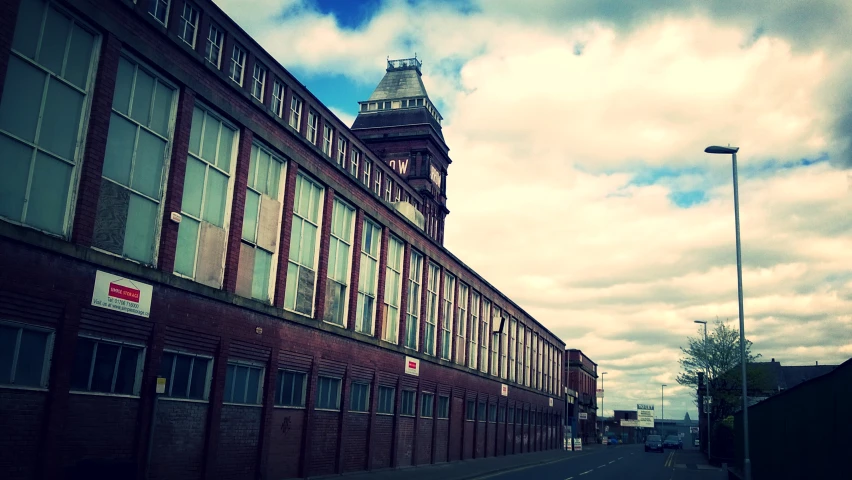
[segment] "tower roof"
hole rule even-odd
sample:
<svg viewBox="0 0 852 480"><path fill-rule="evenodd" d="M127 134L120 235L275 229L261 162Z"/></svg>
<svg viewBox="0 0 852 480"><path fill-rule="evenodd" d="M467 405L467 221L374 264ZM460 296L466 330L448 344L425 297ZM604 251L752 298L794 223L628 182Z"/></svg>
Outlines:
<svg viewBox="0 0 852 480"><path fill-rule="evenodd" d="M425 87L422 81L420 67L423 63L415 58L410 59L394 60L388 60L388 66L385 75L367 101L390 100L396 100L406 98L428 97Z"/></svg>

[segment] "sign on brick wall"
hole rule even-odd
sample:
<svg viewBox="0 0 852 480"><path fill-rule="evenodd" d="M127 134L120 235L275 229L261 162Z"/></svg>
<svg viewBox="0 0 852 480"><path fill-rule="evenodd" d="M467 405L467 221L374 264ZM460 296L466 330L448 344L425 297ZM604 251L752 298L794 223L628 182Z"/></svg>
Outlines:
<svg viewBox="0 0 852 480"><path fill-rule="evenodd" d="M419 376L419 368L420 364L418 359L406 356L405 359L405 373L409 375Z"/></svg>
<svg viewBox="0 0 852 480"><path fill-rule="evenodd" d="M137 281L100 271L97 271L91 305L98 307L115 310L125 313L149 318L152 293L152 286Z"/></svg>
<svg viewBox="0 0 852 480"><path fill-rule="evenodd" d="M501 384L501 395L504 396L508 396L508 385L504 384Z"/></svg>

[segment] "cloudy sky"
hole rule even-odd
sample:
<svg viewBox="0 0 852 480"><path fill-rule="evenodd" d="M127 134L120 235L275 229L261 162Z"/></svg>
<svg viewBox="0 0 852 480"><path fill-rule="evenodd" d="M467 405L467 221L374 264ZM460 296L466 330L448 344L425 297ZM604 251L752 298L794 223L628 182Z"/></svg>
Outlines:
<svg viewBox="0 0 852 480"><path fill-rule="evenodd" d="M423 81L445 119L443 128L453 162L449 170L446 246L568 343L583 350L606 372L606 409L635 409L636 402L660 404L660 385L666 383L666 418L696 417L688 390L677 385L679 347L699 332L692 320L728 319L737 326L737 293L730 157L703 154L708 144L738 145L746 330L756 352L787 365L836 364L852 357L852 85L852 5L846 0L681 0L468 0L464 1L376 0L215 0L230 15L349 125L384 73L386 57L423 59Z"/></svg>

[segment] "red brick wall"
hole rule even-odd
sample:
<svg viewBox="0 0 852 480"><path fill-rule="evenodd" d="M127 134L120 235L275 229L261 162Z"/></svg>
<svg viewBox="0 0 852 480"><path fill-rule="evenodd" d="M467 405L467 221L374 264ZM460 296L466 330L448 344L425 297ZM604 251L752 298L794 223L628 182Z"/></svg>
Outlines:
<svg viewBox="0 0 852 480"><path fill-rule="evenodd" d="M370 416L366 414L354 413L347 413L344 418L346 435L346 439L343 443L343 459L342 472L350 472L364 470L367 468L367 453L369 425Z"/></svg>
<svg viewBox="0 0 852 480"><path fill-rule="evenodd" d="M253 406L231 405L223 405L221 413L218 453L214 477L222 479L241 478L254 478L257 462L257 450L260 431L261 408Z"/></svg>
<svg viewBox="0 0 852 480"><path fill-rule="evenodd" d="M65 427L61 437L61 449L59 462L62 467L71 467L81 460L90 459L133 460L136 427L136 415L139 404L139 399L112 397L100 395L73 394L69 401Z"/></svg>
<svg viewBox="0 0 852 480"><path fill-rule="evenodd" d="M475 434L475 430L477 421L465 421L463 429L462 450L462 459L469 459L473 458Z"/></svg>
<svg viewBox="0 0 852 480"><path fill-rule="evenodd" d="M46 392L22 390L0 390L0 433L0 467L0 472L6 472L4 478L10 480L29 479L35 476L40 433L42 429L45 409Z"/></svg>
<svg viewBox="0 0 852 480"><path fill-rule="evenodd" d="M449 420L443 419L445 420L438 420L435 428L436 442L434 455L435 463L446 462L448 461L449 431Z"/></svg>
<svg viewBox="0 0 852 480"><path fill-rule="evenodd" d="M385 415L377 415L374 420L372 437L373 439L370 450L373 469L386 468L391 466L391 447L393 439L393 429L394 417Z"/></svg>
<svg viewBox="0 0 852 480"><path fill-rule="evenodd" d="M398 467L411 466L413 461L414 455L413 447L415 418L411 417L400 417L398 420L399 438L397 446L398 450Z"/></svg>
<svg viewBox="0 0 852 480"><path fill-rule="evenodd" d="M418 420L419 422L417 437L417 448L415 452L414 464L417 465L427 464L431 463L432 451L432 442L434 419L430 418Z"/></svg>
<svg viewBox="0 0 852 480"><path fill-rule="evenodd" d="M298 476L299 469L302 456L302 439L305 410L275 409L272 415L271 433L267 467L267 478L289 478Z"/></svg>
<svg viewBox="0 0 852 480"><path fill-rule="evenodd" d="M312 440L309 446L310 450L310 464L308 465L309 475L313 476L326 475L335 473L337 457L337 442L339 423L339 413L326 411L315 411L312 426Z"/></svg>
<svg viewBox="0 0 852 480"><path fill-rule="evenodd" d="M204 456L204 443L206 436L206 421L209 407L206 403L177 401L162 399L158 403L157 418L155 425L154 441L151 459L151 478L166 480L177 477L184 479L201 479Z"/></svg>

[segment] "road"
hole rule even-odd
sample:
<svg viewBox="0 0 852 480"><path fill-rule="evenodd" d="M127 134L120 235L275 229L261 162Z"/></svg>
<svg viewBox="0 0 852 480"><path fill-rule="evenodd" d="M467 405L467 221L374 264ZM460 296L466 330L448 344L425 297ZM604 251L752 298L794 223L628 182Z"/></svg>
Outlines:
<svg viewBox="0 0 852 480"><path fill-rule="evenodd" d="M478 479L501 480L619 480L625 479L634 480L714 480L722 478L722 473L717 469L708 469L703 465L694 464L700 456L694 450L654 452L645 452L642 444L613 446L582 452L571 452L567 458L544 464L520 468L480 477Z"/></svg>

